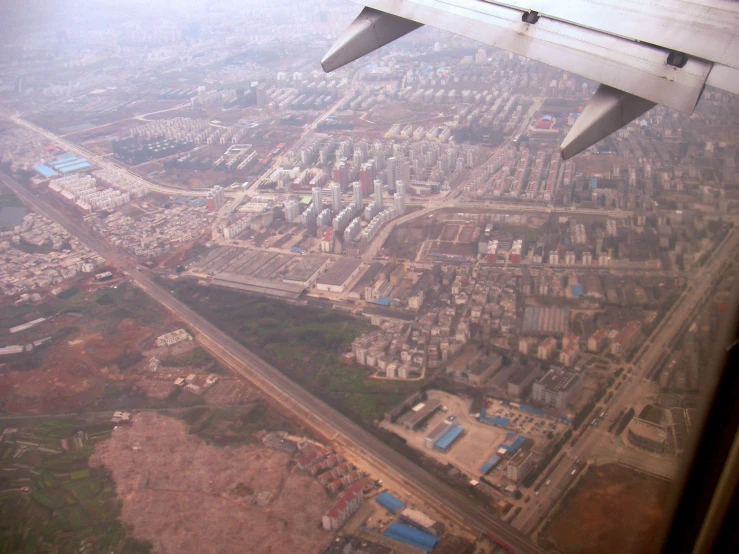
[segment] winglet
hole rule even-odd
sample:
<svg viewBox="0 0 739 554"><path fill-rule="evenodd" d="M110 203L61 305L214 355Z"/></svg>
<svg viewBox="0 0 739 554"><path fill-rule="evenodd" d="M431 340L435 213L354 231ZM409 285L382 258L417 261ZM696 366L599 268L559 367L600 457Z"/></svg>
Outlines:
<svg viewBox="0 0 739 554"><path fill-rule="evenodd" d="M321 64L325 72L330 72L367 54L393 41L422 26L423 24L370 8L365 7L359 15L342 34L322 60Z"/></svg>
<svg viewBox="0 0 739 554"><path fill-rule="evenodd" d="M593 96L588 102L568 134L560 146L561 154L563 159L568 159L603 139L643 114L657 104L645 99L611 87L601 84Z"/></svg>

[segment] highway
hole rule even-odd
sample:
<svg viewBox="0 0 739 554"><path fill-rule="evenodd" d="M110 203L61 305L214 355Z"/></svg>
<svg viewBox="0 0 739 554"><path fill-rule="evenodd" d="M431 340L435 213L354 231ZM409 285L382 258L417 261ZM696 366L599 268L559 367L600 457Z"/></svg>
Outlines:
<svg viewBox="0 0 739 554"><path fill-rule="evenodd" d="M372 434L302 388L180 301L164 288L155 283L132 262L113 250L96 237L91 236L84 227L26 189L1 171L0 179L28 204L44 215L60 224L89 248L102 256L128 274L136 285L182 320L188 323L203 346L232 369L256 385L269 396L311 427L320 430L327 436L332 436L374 465L397 477L417 495L439 511L477 531L490 532L511 546L518 553L542 552L530 540L459 491L445 484L394 450Z"/></svg>

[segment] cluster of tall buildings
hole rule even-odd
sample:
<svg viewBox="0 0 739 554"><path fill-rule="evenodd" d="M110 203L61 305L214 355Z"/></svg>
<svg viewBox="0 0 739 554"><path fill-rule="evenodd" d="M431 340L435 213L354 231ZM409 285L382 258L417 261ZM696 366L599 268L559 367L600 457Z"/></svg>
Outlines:
<svg viewBox="0 0 739 554"><path fill-rule="evenodd" d="M353 182L347 188L352 192L349 201L345 203L342 198L342 187L340 182L330 182L326 189L316 186L311 189L311 201L304 212L300 214L300 202L295 199L288 200L285 205L285 216L287 221L293 221L300 215L301 223L313 232L317 232L319 236L323 236L326 227L330 227L345 246L363 238L369 241L384 223L404 213L407 205L406 182L397 180L391 206L385 204L383 181L376 179L373 183L371 201L366 205L364 204L365 188L361 182ZM362 233L362 216L368 224ZM329 206L324 204L324 196L330 198Z"/></svg>
<svg viewBox="0 0 739 554"><path fill-rule="evenodd" d="M99 190L96 186L96 178L89 175L82 176L76 175L71 175L50 180L49 189L88 214L92 211L112 209L128 203L131 199L131 193L111 188L106 188Z"/></svg>

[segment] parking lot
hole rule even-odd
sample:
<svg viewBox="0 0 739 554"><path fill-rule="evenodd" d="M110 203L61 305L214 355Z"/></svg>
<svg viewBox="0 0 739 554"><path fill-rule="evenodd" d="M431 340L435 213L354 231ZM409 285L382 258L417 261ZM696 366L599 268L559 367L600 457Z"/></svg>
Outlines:
<svg viewBox="0 0 739 554"><path fill-rule="evenodd" d="M489 400L486 406L486 413L487 417L506 418L510 420L507 429L523 435L535 441L540 445L544 441L550 440L549 435L555 436L565 432L568 427L565 423L553 417L546 415L537 415L528 411L524 411L513 405L504 405L501 401L493 400Z"/></svg>

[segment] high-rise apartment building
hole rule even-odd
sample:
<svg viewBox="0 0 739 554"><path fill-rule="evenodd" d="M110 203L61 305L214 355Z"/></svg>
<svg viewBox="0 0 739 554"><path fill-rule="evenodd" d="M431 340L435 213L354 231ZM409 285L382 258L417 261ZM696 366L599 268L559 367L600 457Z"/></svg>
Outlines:
<svg viewBox="0 0 739 554"><path fill-rule="evenodd" d="M341 187L341 191L346 191L349 184L349 172L347 164L343 161L338 161L334 166L332 173L332 180L337 183L339 183Z"/></svg>
<svg viewBox="0 0 739 554"><path fill-rule="evenodd" d="M312 196L313 206L316 213L320 213L322 209L322 187L312 187Z"/></svg>
<svg viewBox="0 0 739 554"><path fill-rule="evenodd" d="M386 172L386 179L389 191L394 192L396 189L396 170L397 158L393 157L389 157L386 161L385 174Z"/></svg>
<svg viewBox="0 0 739 554"><path fill-rule="evenodd" d="M207 196L207 205L208 211L213 212L217 211L224 204L225 200L225 196L223 188L219 186L214 186L209 192Z"/></svg>
<svg viewBox="0 0 739 554"><path fill-rule="evenodd" d="M333 182L330 186L332 202L332 210L334 214L338 214L341 209L341 185L337 182Z"/></svg>
<svg viewBox="0 0 739 554"><path fill-rule="evenodd" d="M405 161L398 161L396 165L395 172L395 178L396 182L403 180L406 184L410 183L410 165Z"/></svg>
<svg viewBox="0 0 739 554"><path fill-rule="evenodd" d="M363 200L363 192L361 183L356 182L352 184L353 190L353 200L357 205L357 210L361 207Z"/></svg>
<svg viewBox="0 0 739 554"><path fill-rule="evenodd" d="M374 200L377 205L379 210L382 210L383 204L383 186L381 180L374 180Z"/></svg>
<svg viewBox="0 0 739 554"><path fill-rule="evenodd" d="M368 162L361 165L359 173L359 181L362 187L362 192L364 196L369 195L373 192L375 175L374 174L374 165Z"/></svg>

